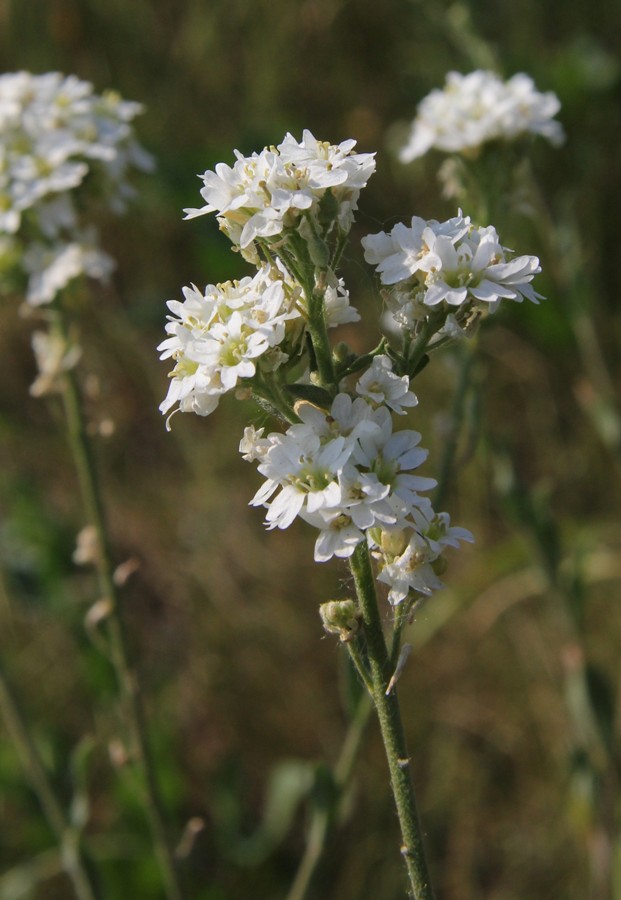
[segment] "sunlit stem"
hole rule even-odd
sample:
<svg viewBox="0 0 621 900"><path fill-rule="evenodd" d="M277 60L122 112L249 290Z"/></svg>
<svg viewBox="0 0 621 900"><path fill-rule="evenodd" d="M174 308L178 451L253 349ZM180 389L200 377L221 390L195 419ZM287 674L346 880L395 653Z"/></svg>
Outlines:
<svg viewBox="0 0 621 900"><path fill-rule="evenodd" d="M372 697L377 713L389 768L392 789L397 809L402 838L401 852L406 865L414 900L433 900L433 892L428 874L421 828L410 771L410 760L405 739L397 696L395 689L387 690L393 671L393 663L386 645L377 600L373 573L367 544L360 543L349 561L354 578L366 641L369 673L372 684Z"/></svg>
<svg viewBox="0 0 621 900"><path fill-rule="evenodd" d="M352 777L362 745L367 726L374 709L372 698L372 685L368 671L368 666L361 648L365 638L363 634L346 643L350 658L365 688L360 695L337 761L333 770L333 783L335 791L335 800L333 806L317 805L313 810L304 853L291 888L286 900L305 900L314 875L317 870L331 830ZM391 665L395 664L398 656L402 632L410 607L404 603L397 608L393 628L390 652Z"/></svg>

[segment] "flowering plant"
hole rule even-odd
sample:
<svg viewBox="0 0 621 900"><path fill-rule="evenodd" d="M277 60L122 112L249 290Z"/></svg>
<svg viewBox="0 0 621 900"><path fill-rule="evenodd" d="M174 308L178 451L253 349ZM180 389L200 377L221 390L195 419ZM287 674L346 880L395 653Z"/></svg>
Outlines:
<svg viewBox="0 0 621 900"><path fill-rule="evenodd" d="M95 95L92 85L75 77L52 73L37 75L25 72L0 75L0 274L6 281L15 276L26 281L26 301L33 306L48 304L75 278L82 275L105 281L115 265L111 257L100 248L97 232L92 221L85 219L82 195L88 191L91 209L99 205L119 213L133 192L127 176L132 168L151 169L151 159L134 138L131 122L142 110L141 104L124 100L114 92Z"/></svg>
<svg viewBox="0 0 621 900"><path fill-rule="evenodd" d="M361 191L376 168L374 154L354 154L354 140L331 146L305 131L299 144L289 133L279 145L245 157L237 151L234 167L222 164L202 175L204 207L186 210L187 218L213 212L235 248L257 269L256 274L222 284L183 288L184 301L169 300L168 336L160 345L161 358L174 360L168 394L159 409L169 417L177 411L211 415L224 393L254 399L280 423L277 432L247 426L239 446L244 459L255 463L265 480L249 503L265 508L267 529L286 529L298 517L315 529L314 560L347 559L354 578L357 599L332 600L320 607L324 628L342 638L377 708L404 840L403 853L416 897L431 897L394 685L405 658L400 648L400 627L415 605L442 586L439 576L445 570L444 550L473 539L467 530L451 525L448 512L436 512L427 494L437 482L417 472L428 456L417 430L394 428L393 416L403 416L418 403L410 385L434 348L472 332L475 321L505 299L538 301L531 282L540 269L536 256L514 256L502 246L494 227L478 227L463 213L443 223L413 217L412 223L363 238L365 259L376 267L397 327L396 341L382 337L375 349L358 356L345 344L329 345L328 329L360 318L337 271ZM376 595L376 585L383 585L396 612L392 649L386 646Z"/></svg>
<svg viewBox="0 0 621 900"><path fill-rule="evenodd" d="M492 141L510 141L527 134L541 135L557 146L565 140L562 126L554 118L560 108L559 100L553 92L542 93L536 90L533 80L526 74L520 72L505 82L493 72L477 70L466 75L455 72L448 72L444 89L435 89L420 102L407 142L400 151L400 161L407 163L423 155L431 148L450 153L476 154L482 145Z"/></svg>

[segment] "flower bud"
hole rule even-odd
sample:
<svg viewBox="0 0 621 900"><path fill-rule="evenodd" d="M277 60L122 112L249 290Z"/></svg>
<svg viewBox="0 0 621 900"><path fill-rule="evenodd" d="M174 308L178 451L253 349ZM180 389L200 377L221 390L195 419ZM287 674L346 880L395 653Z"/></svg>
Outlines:
<svg viewBox="0 0 621 900"><path fill-rule="evenodd" d="M408 544L408 539L404 530L397 530L395 531L382 531L379 543L380 547L384 554L394 557L400 556L405 550Z"/></svg>
<svg viewBox="0 0 621 900"><path fill-rule="evenodd" d="M353 639L360 627L360 615L355 602L351 599L329 601L321 604L319 610L324 629L329 633L339 635L341 642L347 642Z"/></svg>

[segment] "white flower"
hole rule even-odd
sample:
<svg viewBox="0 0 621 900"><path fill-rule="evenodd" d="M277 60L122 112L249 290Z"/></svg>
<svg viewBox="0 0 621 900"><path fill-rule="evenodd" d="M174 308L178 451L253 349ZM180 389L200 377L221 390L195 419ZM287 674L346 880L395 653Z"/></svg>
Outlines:
<svg viewBox="0 0 621 900"><path fill-rule="evenodd" d="M535 303L542 297L530 285L534 275L541 271L538 258L533 256L511 257L511 251L501 245L494 226L479 227L461 215L441 223L414 218L409 228L402 224L396 225L390 234L380 233L362 238L366 260L376 265L382 283L396 288L387 296L389 308L399 323L411 327L413 321L426 315L425 307L436 307L443 302L447 309L468 304L493 311L502 299L511 299L520 302L524 297Z"/></svg>
<svg viewBox="0 0 621 900"><path fill-rule="evenodd" d="M470 218L464 218L461 214L442 223L432 220L425 220L416 216L412 217L410 226L400 223L394 226L389 235L384 232L365 236L362 240L365 260L376 267L383 284L391 285L406 280L423 268L429 249L428 241L440 236L447 236L453 241L457 241L469 232Z"/></svg>
<svg viewBox="0 0 621 900"><path fill-rule="evenodd" d="M270 435L272 443L258 467L259 472L268 479L251 500L251 505L265 505L268 509L265 521L269 528L287 528L303 510L311 514L323 509L338 510L341 499L341 489L338 479L339 472L343 469L352 452L344 437L338 437L323 444L308 425L292 425L284 435Z"/></svg>
<svg viewBox="0 0 621 900"><path fill-rule="evenodd" d="M250 462L257 460L262 460L268 447L270 446L270 442L262 437L265 428L256 429L252 426L247 426L244 430L244 434L239 445L239 451L242 455L243 459Z"/></svg>
<svg viewBox="0 0 621 900"><path fill-rule="evenodd" d="M81 349L78 344L69 345L63 337L57 334L35 331L32 337L32 345L39 373L30 388L30 394L36 398L62 389L61 383L62 375L76 365L81 355Z"/></svg>
<svg viewBox="0 0 621 900"><path fill-rule="evenodd" d="M349 293L342 278L335 279L333 283L329 284L325 291L324 298L326 323L329 328L333 328L343 324L358 322L360 319L360 315L357 309L350 305Z"/></svg>
<svg viewBox="0 0 621 900"><path fill-rule="evenodd" d="M426 491L436 486L436 479L409 474L426 460L429 451L418 446L421 438L418 432L411 430L404 430L388 434L383 430L377 429L373 431L368 430L360 436L355 445L353 457L356 463L374 473L382 484L389 485L393 494L406 504L408 512L415 508L429 509L429 500L419 496L419 491Z"/></svg>
<svg viewBox="0 0 621 900"><path fill-rule="evenodd" d="M23 265L29 276L26 299L29 304L36 306L49 303L72 281L81 276L87 276L105 282L115 267L114 261L106 254L91 244L93 235L84 235L85 243L60 243L49 246L41 243L32 244L24 254Z"/></svg>
<svg viewBox="0 0 621 900"><path fill-rule="evenodd" d="M428 500L417 493L435 486L435 480L410 474L426 459L427 452L417 446L421 436L411 431L392 433L392 422L389 410L385 406L376 409L361 397L353 401L349 395L341 393L334 400L329 413L304 401L296 406L302 423L291 425L284 435L273 433L266 438L247 428L239 448L247 460L259 460L258 471L268 479L251 500L251 505L263 505L267 508L266 523L269 528L287 528L297 516L319 530L315 546L315 560L324 561L334 556L347 558L372 528L397 528L409 518L427 523L433 514Z"/></svg>
<svg viewBox="0 0 621 900"><path fill-rule="evenodd" d="M413 529L404 551L390 561L385 561L378 576L378 581L387 584L390 588L388 598L391 604L396 605L405 600L412 591L427 597L434 591L444 587L431 565L433 557L423 536Z"/></svg>
<svg viewBox="0 0 621 900"><path fill-rule="evenodd" d="M419 511L415 521L411 521L392 529L384 529L379 534L369 533L369 542L380 569L378 580L389 586L388 600L394 605L399 604L412 593L427 596L444 586L437 575L445 568L440 557L447 546L458 547L460 541L473 542L473 535L465 529L450 526L450 519L447 513L421 515Z"/></svg>
<svg viewBox="0 0 621 900"><path fill-rule="evenodd" d="M423 155L432 147L448 153L476 151L483 143L494 140L513 140L525 134L541 135L555 145L562 143L564 135L561 125L553 118L560 109L559 100L553 92L540 93L529 76L520 72L505 82L492 72L478 70L466 75L449 71L444 89L433 91L419 104L408 141L398 156L405 164Z"/></svg>
<svg viewBox="0 0 621 900"><path fill-rule="evenodd" d="M40 75L19 72L0 76L0 233L15 235L17 245L25 256L14 261L30 274L27 301L35 305L51 302L70 280L83 273L104 281L112 267L112 260L98 249L94 230L85 239L86 223L81 221L86 204L75 200L78 193L96 192L100 203L118 213L132 191L127 180L130 168L148 169L152 167L151 159L134 139L131 121L143 110L139 104L124 101L114 93L96 95L90 83L56 73Z"/></svg>
<svg viewBox="0 0 621 900"><path fill-rule="evenodd" d="M406 410L402 407L414 407L418 402L416 395L409 390L409 379L407 375L400 377L393 373L391 358L385 355L379 355L373 359L372 364L359 379L356 388L356 392L376 405L384 405L397 414L405 414Z"/></svg>
<svg viewBox="0 0 621 900"><path fill-rule="evenodd" d="M336 204L336 218L341 231L349 230L360 192L375 169L374 154L353 154L355 141L350 140L338 145L317 141L309 131L305 131L300 144L288 133L279 147L270 147L246 157L235 150L236 161L233 167L220 163L202 175L203 187L200 192L207 204L199 209L185 209L186 219L216 211L220 226L234 244L246 252L257 239L267 239L280 235L286 228L296 228L301 222L302 215L311 215L320 233L324 230L319 221L320 205L328 190Z"/></svg>
<svg viewBox="0 0 621 900"><path fill-rule="evenodd" d="M301 317L295 303L295 298L279 270L265 265L255 276L206 287L202 294L195 286L183 288L185 302L169 301L168 306L171 312L166 328L169 337L160 344L161 359L174 358L175 366L170 374L171 382L167 396L160 406L162 413L168 413L173 407L207 416L216 409L221 395L236 388L240 380L252 378L256 373L258 361L265 358L267 371L272 371L289 358L282 350L276 356L272 351L284 342L287 322Z"/></svg>

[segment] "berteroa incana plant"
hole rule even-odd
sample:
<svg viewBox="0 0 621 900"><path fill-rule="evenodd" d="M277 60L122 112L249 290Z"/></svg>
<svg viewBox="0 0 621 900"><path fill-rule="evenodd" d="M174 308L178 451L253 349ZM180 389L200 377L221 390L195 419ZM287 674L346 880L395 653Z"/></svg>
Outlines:
<svg viewBox="0 0 621 900"><path fill-rule="evenodd" d="M135 170L151 170L153 161L134 136L133 121L142 111L141 104L123 99L114 91L96 94L91 83L55 72L38 75L23 71L0 76L0 290L25 298L20 311L41 323L32 340L38 374L30 389L34 397L60 394L85 520L73 561L94 566L99 596L87 616L87 626L101 625L103 640L99 643L115 670L126 725L121 743L131 771L136 774L136 792L148 820L166 898L177 900L182 896L167 830L133 661L129 654L121 605L122 568L114 568L99 478L82 401L82 385L75 367L85 354L77 336L79 327L75 289L83 279L105 282L116 263L102 248L95 223L101 210L120 213L135 192L129 178ZM102 883L84 838L88 803L73 804L82 814L68 815L21 715L9 679L0 668L0 706L23 765L59 845L61 863L79 900L100 900Z"/></svg>
<svg viewBox="0 0 621 900"><path fill-rule="evenodd" d="M160 408L169 421L177 411L211 415L225 393L255 401L274 416L275 431L246 426L239 447L244 459L255 463L264 480L249 504L265 508L267 528L287 529L298 516L313 528L315 561L348 560L356 593L321 605L323 627L341 638L375 706L384 743L402 836L402 850L413 898L427 900L432 895L395 684L407 654L407 645L400 646L401 628L418 603L442 587L446 548L473 539L467 530L451 525L448 513L434 510L427 493L436 482L418 471L428 458L417 430L396 428L394 422L419 403L411 385L436 349L471 336L481 318L494 311L503 300L538 302L531 280L541 269L535 256L516 256L502 245L494 226L479 226L462 212L444 222L419 218L362 239L365 261L377 269L383 300L397 326L391 339L379 333L377 347L359 356L343 343L330 343L331 328L360 319L338 270L361 193L375 169L375 154L355 152L353 139L334 146L305 131L301 143L288 134L280 144L245 157L237 151L233 166L221 163L203 175L202 208L186 210L187 219L213 212L232 245L257 271L239 280L183 289L184 301L170 300L167 336L159 348L162 358L174 360L168 393ZM387 642L378 597L380 590L394 610L392 640Z"/></svg>

